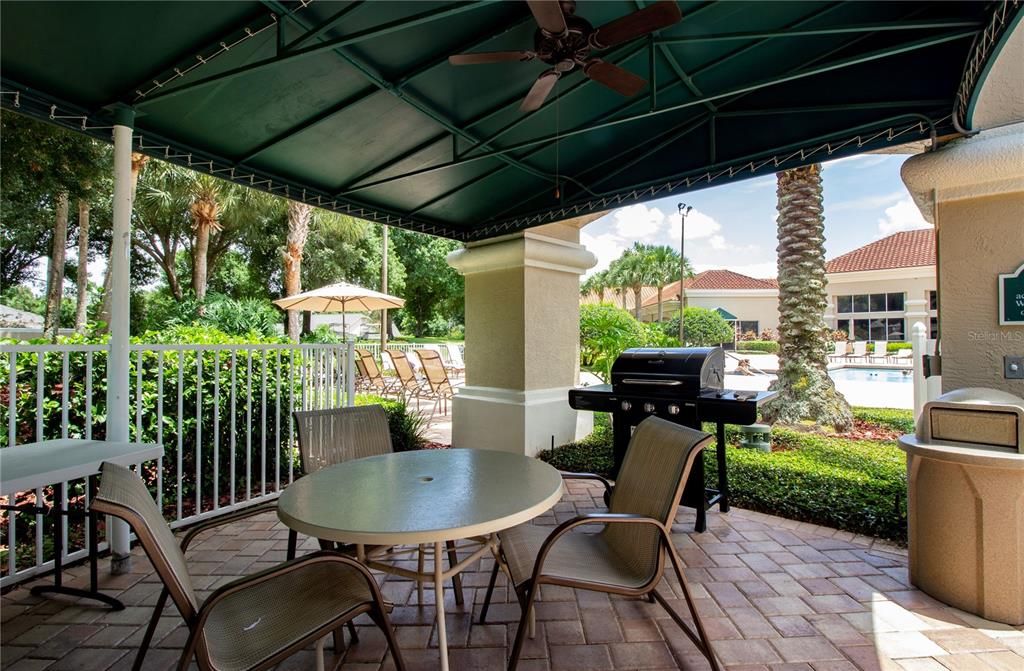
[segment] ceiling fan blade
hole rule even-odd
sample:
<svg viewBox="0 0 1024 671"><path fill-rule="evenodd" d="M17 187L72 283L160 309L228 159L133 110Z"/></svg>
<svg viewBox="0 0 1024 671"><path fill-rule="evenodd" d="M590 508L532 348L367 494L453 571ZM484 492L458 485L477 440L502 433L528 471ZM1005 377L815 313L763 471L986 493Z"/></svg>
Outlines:
<svg viewBox="0 0 1024 671"><path fill-rule="evenodd" d="M536 80L521 104L520 110L524 112L530 112L539 108L544 102L562 74L555 70L548 70L540 75Z"/></svg>
<svg viewBox="0 0 1024 671"><path fill-rule="evenodd" d="M643 78L614 64L606 62L600 59L593 59L584 66L584 74L589 78L609 88L626 97L632 97L641 91L648 82Z"/></svg>
<svg viewBox="0 0 1024 671"><path fill-rule="evenodd" d="M527 0L530 9L537 23L541 29L553 35L563 35L567 30L567 24L559 0Z"/></svg>
<svg viewBox="0 0 1024 671"><path fill-rule="evenodd" d="M532 60L537 54L527 51L500 51L498 52L484 52L457 54L449 56L448 61L453 65L462 65L485 64L515 61L525 61Z"/></svg>
<svg viewBox="0 0 1024 671"><path fill-rule="evenodd" d="M682 17L681 12L675 0L662 0L628 15L612 21L600 27L591 34L590 41L593 47L601 49L612 47L672 25L680 21Z"/></svg>

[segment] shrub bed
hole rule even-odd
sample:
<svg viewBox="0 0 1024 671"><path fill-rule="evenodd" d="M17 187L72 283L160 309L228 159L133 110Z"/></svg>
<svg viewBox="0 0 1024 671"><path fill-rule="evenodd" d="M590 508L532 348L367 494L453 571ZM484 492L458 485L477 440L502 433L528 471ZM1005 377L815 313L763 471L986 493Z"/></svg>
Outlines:
<svg viewBox="0 0 1024 671"><path fill-rule="evenodd" d="M358 394L356 398L356 406L377 404L383 406L388 422L394 451L399 452L421 449L426 446L426 439L422 436L426 421L422 415L408 409L405 403L399 400L393 400L374 395Z"/></svg>
<svg viewBox="0 0 1024 671"><path fill-rule="evenodd" d="M773 429L773 452L766 453L738 448L739 427L727 426L726 437L728 445L726 455L732 503L740 507L900 542L906 541L906 472L904 455L891 441L865 440L806 432L780 427ZM608 476L613 465L612 434L607 415L599 414L595 416L595 432L582 440L541 452L537 457L562 470L593 472ZM870 425L906 432L914 430L911 411L868 408L854 408L855 417ZM716 474L714 449L704 454L708 486L715 486ZM704 429L713 432L713 425L707 425Z"/></svg>
<svg viewBox="0 0 1024 671"><path fill-rule="evenodd" d="M751 352L776 354L779 350L779 343L776 341L754 340L738 342L736 346L738 352Z"/></svg>

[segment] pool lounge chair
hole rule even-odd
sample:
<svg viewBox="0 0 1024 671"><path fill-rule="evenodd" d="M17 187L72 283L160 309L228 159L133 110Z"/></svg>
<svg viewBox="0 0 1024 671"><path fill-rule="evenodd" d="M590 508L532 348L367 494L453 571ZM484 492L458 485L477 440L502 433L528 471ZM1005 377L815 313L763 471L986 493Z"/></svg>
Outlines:
<svg viewBox="0 0 1024 671"><path fill-rule="evenodd" d="M847 354L847 348L848 346L847 341L839 341L834 343L834 352L828 355L828 359L832 360L840 358L845 358Z"/></svg>
<svg viewBox="0 0 1024 671"><path fill-rule="evenodd" d="M447 343L446 348L448 352L450 362L449 367L454 377L461 377L465 375L465 364L462 351L459 345L452 343Z"/></svg>
<svg viewBox="0 0 1024 671"><path fill-rule="evenodd" d="M889 362L889 356L887 350L887 341L875 341L874 343L874 351L868 358L869 361L873 363L880 363L885 364Z"/></svg>
<svg viewBox="0 0 1024 671"><path fill-rule="evenodd" d="M440 406L443 410L443 414L447 415L447 405L453 394L453 389L439 352L433 349L414 350L421 362L421 366L427 382L427 386L421 389L421 397L436 401L431 415L435 414Z"/></svg>
<svg viewBox="0 0 1024 671"><path fill-rule="evenodd" d="M852 351L847 355L847 359L862 359L866 361L867 355L866 349L868 344L867 341L856 341L852 343Z"/></svg>
<svg viewBox="0 0 1024 671"><path fill-rule="evenodd" d="M384 377L380 368L377 364L376 359L370 351L358 348L354 350L358 360L356 368L365 374L365 378L359 388L363 391L374 392L385 396L395 391L397 379Z"/></svg>
<svg viewBox="0 0 1024 671"><path fill-rule="evenodd" d="M394 391L402 396L407 402L409 398L417 398L417 403L423 391L423 383L418 379L406 354L399 350L387 349L383 351L389 358L398 378Z"/></svg>

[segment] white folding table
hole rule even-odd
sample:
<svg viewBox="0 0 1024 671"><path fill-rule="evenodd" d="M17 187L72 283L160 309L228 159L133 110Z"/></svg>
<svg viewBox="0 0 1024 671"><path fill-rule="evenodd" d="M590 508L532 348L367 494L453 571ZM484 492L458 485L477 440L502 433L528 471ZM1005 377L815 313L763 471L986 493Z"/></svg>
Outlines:
<svg viewBox="0 0 1024 671"><path fill-rule="evenodd" d="M62 559L64 542L59 515L68 515L70 511L64 510L65 486L67 481L87 478L90 492L95 492L94 481L103 461L126 466L158 458L163 455L163 447L158 444L68 439L59 439L26 444L0 449L0 495L10 495L10 505L4 506L7 510L14 510L14 494L52 485L54 489L53 507L48 509L38 505L31 511L40 514L53 513L57 518L53 525L54 584L34 587L31 592L36 595L57 593L96 600L106 604L116 611L125 608L120 601L98 591L97 538L95 515L89 510L88 541L90 568L90 590L82 590L62 585Z"/></svg>

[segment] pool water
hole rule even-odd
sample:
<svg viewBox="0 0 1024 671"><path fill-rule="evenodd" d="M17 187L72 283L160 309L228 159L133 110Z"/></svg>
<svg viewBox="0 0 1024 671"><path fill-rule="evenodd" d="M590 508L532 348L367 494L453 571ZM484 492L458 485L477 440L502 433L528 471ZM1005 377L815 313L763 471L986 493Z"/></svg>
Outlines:
<svg viewBox="0 0 1024 671"><path fill-rule="evenodd" d="M902 370L871 368L839 368L828 372L836 384L836 389L843 394L851 405L872 407L913 408L913 374L904 375Z"/></svg>
<svg viewBox="0 0 1024 671"><path fill-rule="evenodd" d="M862 368L840 368L828 372L834 381L894 383L912 385L913 377L909 369L905 375L903 370Z"/></svg>

